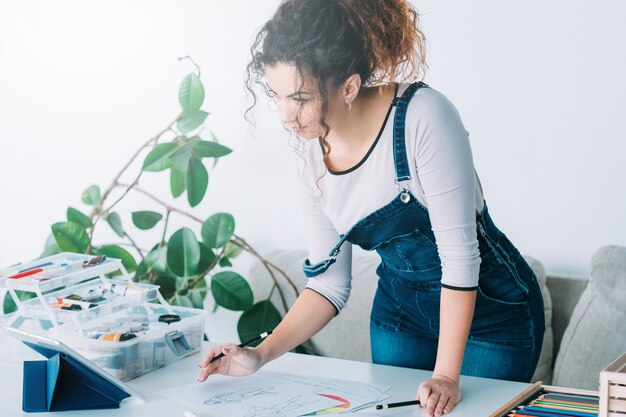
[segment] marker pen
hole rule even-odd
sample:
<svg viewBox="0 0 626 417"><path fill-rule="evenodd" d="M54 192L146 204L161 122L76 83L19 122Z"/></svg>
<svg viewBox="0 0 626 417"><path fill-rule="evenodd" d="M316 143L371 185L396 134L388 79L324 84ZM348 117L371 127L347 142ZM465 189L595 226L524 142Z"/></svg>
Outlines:
<svg viewBox="0 0 626 417"><path fill-rule="evenodd" d="M7 278L16 279L22 278L37 274L44 271L44 269L42 268L36 268L28 270L21 272L10 276Z"/></svg>
<svg viewBox="0 0 626 417"><path fill-rule="evenodd" d="M55 264L54 263L50 261L48 262L47 262L29 267L18 271L18 273L21 273L35 269L41 268Z"/></svg>
<svg viewBox="0 0 626 417"><path fill-rule="evenodd" d="M45 267L30 269L20 273L13 275L9 276L9 278L15 279L27 277L31 276L37 279L47 278L51 278L64 275L68 273L73 272L82 268L82 261L70 263L62 263L57 266Z"/></svg>
<svg viewBox="0 0 626 417"><path fill-rule="evenodd" d="M99 306L96 304L85 301L71 299L58 297L57 299L57 303L59 304L80 305L83 310L93 308Z"/></svg>
<svg viewBox="0 0 626 417"><path fill-rule="evenodd" d="M124 296L130 296L144 293L147 289L136 286L121 284L107 282L104 287L109 291L117 295Z"/></svg>
<svg viewBox="0 0 626 417"><path fill-rule="evenodd" d="M43 271L37 274L36 278L54 278L69 274L70 273L78 271L82 269L82 261L76 261L78 262L66 263L61 264L57 267L49 268L44 268Z"/></svg>

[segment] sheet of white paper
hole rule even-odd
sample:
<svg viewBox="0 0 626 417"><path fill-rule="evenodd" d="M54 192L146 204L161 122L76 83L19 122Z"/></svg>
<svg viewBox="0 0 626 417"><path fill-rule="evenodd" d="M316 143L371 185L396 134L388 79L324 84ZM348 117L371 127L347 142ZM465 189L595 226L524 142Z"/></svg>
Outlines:
<svg viewBox="0 0 626 417"><path fill-rule="evenodd" d="M387 385L367 384L352 381L270 372L260 372L253 375L240 378L213 376L203 383L196 383L156 392L176 401L189 405L205 414L212 415L236 415L244 417L295 417L337 406L334 412L352 412L370 407L390 397L384 394L392 387Z"/></svg>

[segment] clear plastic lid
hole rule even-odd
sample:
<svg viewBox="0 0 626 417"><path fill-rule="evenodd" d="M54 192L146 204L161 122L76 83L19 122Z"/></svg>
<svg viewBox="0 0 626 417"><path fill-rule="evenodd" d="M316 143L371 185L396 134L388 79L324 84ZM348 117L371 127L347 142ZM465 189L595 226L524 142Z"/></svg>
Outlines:
<svg viewBox="0 0 626 417"><path fill-rule="evenodd" d="M75 320L85 321L118 311L133 305L152 301L158 298L159 285L139 283L129 283L128 281L102 278L97 278L92 280L44 294L42 300L37 297L22 302L23 314L32 318L45 319L49 317L49 311L53 312L59 323Z"/></svg>
<svg viewBox="0 0 626 417"><path fill-rule="evenodd" d="M15 265L0 271L0 287L27 292L45 292L50 291L79 282L119 271L124 275L128 275L119 259L66 252Z"/></svg>

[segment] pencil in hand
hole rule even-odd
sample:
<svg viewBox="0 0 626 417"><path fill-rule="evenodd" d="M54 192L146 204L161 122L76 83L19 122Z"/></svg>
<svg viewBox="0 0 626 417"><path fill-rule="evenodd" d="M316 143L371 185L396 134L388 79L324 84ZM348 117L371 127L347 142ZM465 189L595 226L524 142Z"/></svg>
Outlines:
<svg viewBox="0 0 626 417"><path fill-rule="evenodd" d="M420 400L412 400L410 401L399 402L395 403L381 404L376 405L376 410L380 410L390 408L413 405L420 405Z"/></svg>
<svg viewBox="0 0 626 417"><path fill-rule="evenodd" d="M259 340L261 340L272 334L272 331L268 331L261 334L252 339L242 343L237 346L242 347L246 347L254 343ZM211 359L209 363L213 363L215 361L225 356L223 352L222 352Z"/></svg>

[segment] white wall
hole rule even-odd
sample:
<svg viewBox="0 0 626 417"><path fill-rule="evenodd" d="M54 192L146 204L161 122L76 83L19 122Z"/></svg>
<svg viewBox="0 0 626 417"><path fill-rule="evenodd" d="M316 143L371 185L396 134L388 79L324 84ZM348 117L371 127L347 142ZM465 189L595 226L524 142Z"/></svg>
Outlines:
<svg viewBox="0 0 626 417"><path fill-rule="evenodd" d="M91 183L106 187L137 147L161 129L178 113L177 90L180 79L192 68L176 58L189 54L200 64L207 93L208 124L222 142L236 151L222 160L211 176L208 199L192 211L202 218L220 210L233 213L237 221L237 232L259 249L303 247L305 241L296 197L295 157L274 114L260 105L255 135L241 116L245 101L242 80L253 33L273 12L279 1L110 1L104 2L2 0L0 8L0 267L39 255L51 224L64 219L68 204L81 209L80 194ZM471 135L475 160L494 219L523 251L540 259L551 274L586 275L590 256L601 244L626 244L625 142L626 58L623 45L626 29L622 23L626 5L625 1L459 1L429 0L416 3L423 13L422 22L429 41L430 72L426 81L450 97L456 104ZM167 184L166 176L148 173L142 186L158 190ZM134 196L119 211L155 208L143 198ZM147 245L151 240L148 232L137 232L134 237ZM102 230L99 239L111 238L109 232Z"/></svg>

